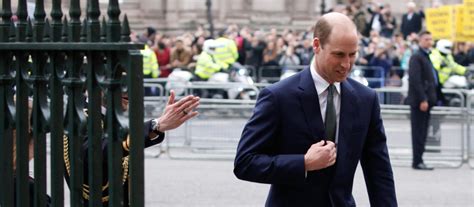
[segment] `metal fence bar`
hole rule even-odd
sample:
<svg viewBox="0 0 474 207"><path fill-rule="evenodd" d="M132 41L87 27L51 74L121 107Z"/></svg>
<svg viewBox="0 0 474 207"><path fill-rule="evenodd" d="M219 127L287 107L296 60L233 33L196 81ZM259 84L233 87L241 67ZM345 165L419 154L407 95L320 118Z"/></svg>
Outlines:
<svg viewBox="0 0 474 207"><path fill-rule="evenodd" d="M442 164L447 159L452 161L456 161L456 163L452 163L447 167L461 167L465 159L465 133L464 133L467 122L467 118L465 115L466 110L464 106L464 92L461 90L445 89L443 93L455 95L460 98L463 104L459 107L435 106L431 111L433 121L435 116L442 117L445 123L455 123L459 124L460 130L459 146L455 147L439 146L426 146L427 151L431 150L436 151L450 151L455 150L456 155L448 155L444 154L439 156L434 154L426 154L426 161ZM381 104L381 109L382 115L384 120L403 120L408 118L410 114L410 109L408 105ZM395 93L406 94L406 89L398 88L394 88L379 88L375 90L380 94L383 93ZM411 159L411 156L407 155L392 154L392 159L400 161ZM411 148L404 146L396 146L390 145L389 148L405 149L410 150Z"/></svg>
<svg viewBox="0 0 474 207"><path fill-rule="evenodd" d="M121 111L120 97L124 78L118 73L132 69L128 74L130 79L127 83L131 99L130 106L131 118L143 119L141 72L141 55L130 50L141 49L141 45L130 43L128 23L125 19L123 27L118 19L120 13L117 0L111 0L109 4L109 23L100 30L98 0L88 0L87 16L81 24L81 11L79 0L70 0L69 13L71 21L68 25L66 18L62 24L61 0L53 0L51 15L53 21L51 27L46 17L43 0L36 0L33 26L27 18L26 0L19 0L17 14L19 21L15 25L11 20L10 0L2 0L0 31L0 104L5 110L0 111L0 182L4 187L0 189L0 206L29 206L31 202L36 206L45 206L49 203L47 199L46 160L46 135L51 131L51 193L53 206L64 206L64 189L63 175L69 181L71 206L83 206L86 202L91 206L102 206L103 181L101 165L105 162L110 164L108 180L112 183L107 189L110 193L110 206L122 206L124 193L123 176L135 180L130 186L130 204L134 206L144 206L143 159L143 126L141 122L131 121ZM100 109L103 85L107 88L105 92L108 104L106 125L109 141L107 145L112 151L107 162L101 158L103 141ZM32 103L31 130L34 141L34 189L29 189L28 164L28 139L30 135L28 109L28 94L32 93ZM118 165L122 169L122 139L131 131L130 177L115 169ZM85 105L84 88L87 84L88 89L87 118L84 112ZM12 137L16 137L17 152L12 154L13 142ZM86 137L89 151L85 151L83 145ZM29 198L30 190L34 190L34 198ZM63 101L66 96L68 101L65 107ZM84 180L84 173L88 175L88 180ZM16 190L12 190L14 178ZM15 167L12 159L17 157ZM99 43L102 39L108 41ZM109 56L104 58L104 52ZM81 163L91 164L86 166Z"/></svg>
<svg viewBox="0 0 474 207"><path fill-rule="evenodd" d="M28 144L30 134L28 130L16 130L16 156L16 168L15 172L16 192L13 193L17 195L15 199L17 206L26 206L30 204L30 199L28 195L29 189L28 181L29 177L28 152L29 148ZM28 86L26 82L27 81L25 72L28 66L28 60L29 54L24 51L16 51L15 54L16 62L15 66L16 76L16 109L21 108L25 109L28 108ZM18 42L26 41L27 13L26 0L19 0L17 11L18 20L15 34L17 43ZM27 110L18 110L15 117L16 123L15 129L26 129L29 125L29 114Z"/></svg>
<svg viewBox="0 0 474 207"><path fill-rule="evenodd" d="M48 53L45 51L37 51L32 53L32 63L33 63L31 79L33 87L33 108L32 119L33 129L34 151L34 175L35 179L34 188L35 195L34 196L34 206L45 206L46 204L46 157L46 134L49 130L49 120L50 112L47 103L47 87L46 64L48 57ZM44 32L49 30L49 24L45 20L46 14L44 8L44 2L40 0L36 2L34 14L34 20L33 41L38 42L48 41L49 37L49 34Z"/></svg>
<svg viewBox="0 0 474 207"><path fill-rule="evenodd" d="M51 101L51 132L50 136L51 150L51 169L56 169L51 171L51 196L52 200L51 202L52 206L64 206L64 151L63 147L64 141L63 137L64 135L64 129L63 125L64 121L63 113L64 109L64 104L63 97L64 95L62 81L65 68L65 54L62 52L55 51L50 53L50 67L51 75L50 79ZM61 0L53 0L53 3L51 13L52 20L51 29L51 42L60 42L62 37L62 31L63 25L61 21L63 14L61 10ZM21 62L26 62L26 60L22 60Z"/></svg>
<svg viewBox="0 0 474 207"><path fill-rule="evenodd" d="M13 190L13 167L12 163L13 157L13 137L14 113L13 108L14 109L12 93L12 84L14 79L11 75L12 65L12 59L13 55L11 51L9 51L2 54L0 58L0 106L3 108L0 111L0 151L1 149L0 158L0 182L4 185L0 190L0 206L12 206L14 201ZM10 42L11 27L12 23L10 19L12 15L10 1L3 0L2 5L1 16L2 20L0 24L0 42Z"/></svg>
<svg viewBox="0 0 474 207"><path fill-rule="evenodd" d="M474 169L474 149L472 145L473 144L472 129L472 125L474 121L473 117L474 115L474 111L473 107L474 103L474 92L470 91L467 94L467 111L466 116L468 117L467 134L466 143L467 147L467 162L471 169Z"/></svg>
<svg viewBox="0 0 474 207"><path fill-rule="evenodd" d="M128 93L130 100L129 121L131 142L130 161L130 206L145 206L144 196L144 146L143 137L145 136L143 132L143 123L137 120L144 120L143 95L143 74L141 69L142 67L142 57L139 51L130 52L129 63L127 74L129 90ZM128 22L124 20L124 24L128 26Z"/></svg>
<svg viewBox="0 0 474 207"><path fill-rule="evenodd" d="M102 141L103 133L101 121L91 121L94 120L102 120L101 107L101 97L102 91L99 85L99 71L103 71L104 69L102 62L104 57L103 53L95 51L88 51L86 54L87 59L86 70L88 82L86 83L89 102L88 107L87 138L88 137L88 152L84 152L88 154L88 181L87 179L89 195L88 203L90 207L95 206L102 206L103 167ZM97 1L89 0L87 2L87 20L84 20L83 30L86 30L86 42L96 43L100 42L100 20L99 22L100 11L99 6Z"/></svg>
<svg viewBox="0 0 474 207"><path fill-rule="evenodd" d="M308 66L299 65L297 66L262 66L258 68L257 78L257 82L260 82L267 81L271 83L278 82L280 79L281 74L283 69L290 70L300 71L307 67Z"/></svg>
<svg viewBox="0 0 474 207"><path fill-rule="evenodd" d="M201 98L199 110L205 110L226 109L226 110L233 109L253 109L256 100L244 100L222 99ZM254 85L249 85L238 83L223 83L201 82L190 82L187 84L182 85L180 89L182 89L185 91L185 95L193 92L193 90L200 89L229 89L237 87L254 90L258 95L259 89ZM193 136L193 129L192 125L193 121L190 121L185 123L183 127L184 135L183 134L184 141L183 145L180 147L189 148L193 151L198 151L201 153L203 153L202 149L198 149L193 143L203 141L216 141L224 139L222 138L218 139L206 138L203 137L201 138ZM166 151L168 156L173 159L189 159L192 157L183 157L174 154L174 150L173 149L178 146L172 146L169 139L167 139L166 146ZM223 159L218 157L214 156L201 156L194 159ZM216 148L215 151L222 148ZM168 92L170 89L167 89ZM231 158L229 157L224 159Z"/></svg>
<svg viewBox="0 0 474 207"><path fill-rule="evenodd" d="M122 206L123 199L122 176L122 172L115 169L122 169L122 160L113 158L123 157L121 144L122 140L117 129L122 129L117 114L122 114L121 103L120 104L121 96L120 84L116 81L120 80L123 72L118 66L119 61L119 57L117 53L113 51L106 53L107 61L106 80L102 83L106 89L106 100L108 108L106 115L106 122L107 128L105 131L105 135L107 138L108 146L108 150L107 154L108 158L107 165L108 163L108 176L110 188L109 193L110 198L109 203L110 206ZM118 0L109 0L108 15L109 19L107 23L107 42L119 42L121 37L121 33L119 17L120 12Z"/></svg>
<svg viewBox="0 0 474 207"><path fill-rule="evenodd" d="M250 74L254 82L258 80L257 68L256 70L255 66L251 65L244 65L243 67L250 71Z"/></svg>
<svg viewBox="0 0 474 207"><path fill-rule="evenodd" d="M363 75L367 80L369 83L369 87L376 88L380 88L385 86L386 73L385 72L384 68L383 68L379 66L365 66L357 65L353 67L359 69L363 72ZM379 85L375 84L378 83L379 83Z"/></svg>
<svg viewBox="0 0 474 207"><path fill-rule="evenodd" d="M172 142L168 139L166 143L166 151L169 157L175 159L228 159L229 148L225 145L219 147L218 143L239 141L233 138L225 136L218 136L214 137L200 136L194 131L196 127L192 125L199 122L201 125L203 121L198 119L190 122L183 130L185 130L183 137L185 141L182 145ZM458 107L448 107L438 106L433 108L431 112L436 117L441 117L444 123L453 124L460 127L460 133L459 140L456 138L459 144L444 146L427 146L427 150L442 150L442 154L434 153L427 153L426 157L428 162L433 162L443 166L452 167L458 167L462 165L466 158L465 157L466 148L464 138L466 136L465 132L467 120L465 105ZM240 100L216 99L201 99L201 104L198 111L216 111L218 117L223 117L218 110L251 110L254 106L256 100L250 100L246 101ZM382 117L388 120L406 120L410 113L410 109L408 105L403 105L397 104L381 104ZM384 93L406 93L406 90L399 88L380 88L376 89L379 94ZM411 153L393 154L393 159L404 162L411 160ZM202 83L191 84L183 87L187 89L206 88L212 88L213 85ZM459 97L464 104L464 102L465 91L456 90L443 90L443 92L453 94ZM178 154L180 148L190 149L195 157L184 157ZM396 149L411 152L411 145L391 145L389 149ZM210 156L208 150L224 153L222 157ZM202 143L209 143L209 145L218 145L216 146L208 146ZM407 136L407 141L412 137ZM214 129L217 127L210 125ZM205 157L203 154L209 154Z"/></svg>

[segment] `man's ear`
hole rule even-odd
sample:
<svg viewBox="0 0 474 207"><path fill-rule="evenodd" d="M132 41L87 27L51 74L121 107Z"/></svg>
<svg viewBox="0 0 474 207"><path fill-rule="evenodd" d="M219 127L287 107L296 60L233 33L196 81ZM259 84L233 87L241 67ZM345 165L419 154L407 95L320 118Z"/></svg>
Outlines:
<svg viewBox="0 0 474 207"><path fill-rule="evenodd" d="M320 42L319 38L315 37L313 40L313 52L316 54L318 54L321 48Z"/></svg>

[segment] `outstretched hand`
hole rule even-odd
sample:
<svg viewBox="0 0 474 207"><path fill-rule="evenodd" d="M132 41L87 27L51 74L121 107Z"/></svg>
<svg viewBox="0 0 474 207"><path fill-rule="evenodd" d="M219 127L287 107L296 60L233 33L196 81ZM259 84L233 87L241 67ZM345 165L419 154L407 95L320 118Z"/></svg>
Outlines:
<svg viewBox="0 0 474 207"><path fill-rule="evenodd" d="M195 110L199 104L200 98L196 96L190 95L187 96L178 101L175 101L175 92L171 89L169 98L166 106L162 115L159 120L160 126L158 130L162 132L174 129L178 127L186 121L200 114Z"/></svg>

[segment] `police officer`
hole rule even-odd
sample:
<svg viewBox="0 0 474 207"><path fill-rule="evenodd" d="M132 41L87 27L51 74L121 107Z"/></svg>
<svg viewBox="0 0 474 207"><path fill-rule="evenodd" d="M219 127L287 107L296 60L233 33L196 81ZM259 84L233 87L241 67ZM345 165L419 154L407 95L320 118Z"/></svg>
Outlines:
<svg viewBox="0 0 474 207"><path fill-rule="evenodd" d="M160 73L157 58L153 50L151 50L149 46L146 43L144 49L140 51L143 57L143 70L144 78L158 78L158 77ZM145 96L155 95L156 94L155 89L156 91L156 88L152 88L146 87L145 90Z"/></svg>
<svg viewBox="0 0 474 207"><path fill-rule="evenodd" d="M221 70L223 62L222 65L218 63L214 55L216 54L216 41L211 39L204 41L203 48L203 50L200 54L197 61L195 70L196 80L201 81L207 81L213 74L218 72Z"/></svg>
<svg viewBox="0 0 474 207"><path fill-rule="evenodd" d="M228 69L235 63L238 58L238 53L236 44L234 40L230 39L226 36L226 32L227 31L223 30L219 32L219 36L215 41L215 45L216 47L214 57L215 58L217 63L219 63L224 70Z"/></svg>
<svg viewBox="0 0 474 207"><path fill-rule="evenodd" d="M434 68L438 71L439 83L443 86L450 76L454 74L463 75L465 74L466 70L465 66L460 65L454 61L452 54L452 48L453 44L450 40L442 39L436 43L436 49L432 50L429 56Z"/></svg>

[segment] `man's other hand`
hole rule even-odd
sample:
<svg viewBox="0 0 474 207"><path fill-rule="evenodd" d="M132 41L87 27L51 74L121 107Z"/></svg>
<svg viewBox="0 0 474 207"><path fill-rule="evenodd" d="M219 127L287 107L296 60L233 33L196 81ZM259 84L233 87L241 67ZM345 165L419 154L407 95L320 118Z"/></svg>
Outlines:
<svg viewBox="0 0 474 207"><path fill-rule="evenodd" d="M429 106L428 102L426 101L422 101L420 104L420 111L426 112L428 110Z"/></svg>
<svg viewBox="0 0 474 207"><path fill-rule="evenodd" d="M186 121L198 115L198 111L193 111L198 107L200 98L192 95L187 96L178 101L175 101L175 92L171 89L169 99L162 115L159 119L160 126L158 130L162 132L174 129L178 127Z"/></svg>
<svg viewBox="0 0 474 207"><path fill-rule="evenodd" d="M323 140L319 142L312 145L311 146L308 150L304 157L305 165L305 170L308 171L312 171L322 169L334 165L334 164L336 160L336 150L335 143L333 142Z"/></svg>

